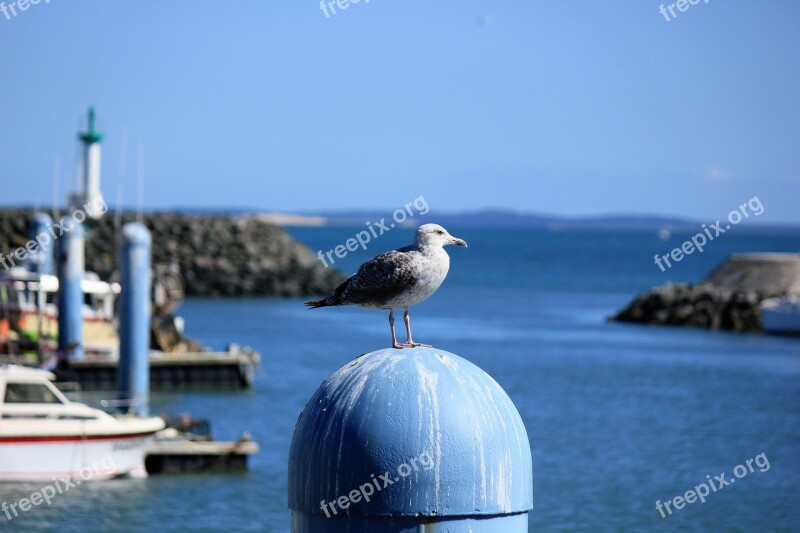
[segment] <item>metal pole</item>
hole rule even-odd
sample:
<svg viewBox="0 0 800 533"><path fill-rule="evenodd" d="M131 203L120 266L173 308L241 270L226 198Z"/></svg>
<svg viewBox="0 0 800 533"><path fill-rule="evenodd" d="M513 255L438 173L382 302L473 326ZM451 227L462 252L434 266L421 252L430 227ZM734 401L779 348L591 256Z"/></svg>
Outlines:
<svg viewBox="0 0 800 533"><path fill-rule="evenodd" d="M144 225L135 222L123 225L119 265L121 280L121 292L119 306L119 331L120 343L117 375L118 387L118 399L125 401L131 401L133 409L141 417L149 416L149 383L150 289L151 235Z"/></svg>
<svg viewBox="0 0 800 533"><path fill-rule="evenodd" d="M29 269L37 274L38 291L36 296L37 318L37 355L39 363L43 361L43 326L46 301L43 286L43 274L50 274L52 270L52 244L49 229L52 225L52 220L50 216L44 213L35 213L29 221L29 237L31 241L37 242L37 251L29 255Z"/></svg>
<svg viewBox="0 0 800 533"><path fill-rule="evenodd" d="M70 217L63 217L61 223L64 233L57 242L57 265L59 285L58 304L58 346L61 352L70 359L77 360L83 359L84 355L83 338L83 299L82 282L84 275L84 230L82 225L76 222Z"/></svg>

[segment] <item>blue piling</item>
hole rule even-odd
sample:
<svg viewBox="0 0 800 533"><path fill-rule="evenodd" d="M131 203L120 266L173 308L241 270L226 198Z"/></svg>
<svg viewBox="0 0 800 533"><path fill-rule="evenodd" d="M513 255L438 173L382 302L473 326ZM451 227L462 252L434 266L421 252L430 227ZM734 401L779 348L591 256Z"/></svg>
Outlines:
<svg viewBox="0 0 800 533"><path fill-rule="evenodd" d="M28 270L35 273L50 274L52 271L52 236L49 230L52 225L52 218L48 215L44 213L36 213L30 218L28 226L30 241L38 243L36 246L36 252L28 255L26 263Z"/></svg>
<svg viewBox="0 0 800 533"><path fill-rule="evenodd" d="M119 263L121 290L119 305L119 331L120 343L117 375L118 389L118 398L125 402L130 402L133 411L140 416L149 416L149 388L150 286L151 236L146 227L138 223L128 223L123 226L119 255Z"/></svg>
<svg viewBox="0 0 800 533"><path fill-rule="evenodd" d="M59 285L58 302L58 348L68 359L77 360L83 359L84 355L83 336L83 300L82 282L84 275L84 227L69 217L63 217L60 223L64 231L57 242L57 269Z"/></svg>
<svg viewBox="0 0 800 533"><path fill-rule="evenodd" d="M387 349L365 354L338 370L318 388L297 421L289 456L289 498L293 533L388 532L509 533L526 532L533 499L531 452L527 432L515 406L500 386L479 367L456 355L434 348Z"/></svg>

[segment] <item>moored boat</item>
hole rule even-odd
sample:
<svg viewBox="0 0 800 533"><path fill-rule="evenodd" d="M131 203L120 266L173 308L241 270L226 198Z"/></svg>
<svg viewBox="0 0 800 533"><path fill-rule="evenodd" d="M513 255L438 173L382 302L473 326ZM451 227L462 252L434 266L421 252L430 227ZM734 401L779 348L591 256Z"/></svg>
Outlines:
<svg viewBox="0 0 800 533"><path fill-rule="evenodd" d="M800 296L795 295L764 300L761 304L761 309L764 331L770 333L774 333L794 335L800 335Z"/></svg>
<svg viewBox="0 0 800 533"><path fill-rule="evenodd" d="M22 268L14 268L6 272L0 272L0 320L6 321L10 329L18 332L23 339L33 343L44 343L44 350L54 351L58 332L58 309L55 302L58 290L58 279L55 275L34 273ZM81 284L84 296L83 315L84 342L88 353L113 354L118 344L118 339L114 322L114 302L120 292L120 284L102 281L95 273L86 272ZM0 353L12 350L0 348ZM0 338L0 343L4 342L4 338Z"/></svg>
<svg viewBox="0 0 800 533"><path fill-rule="evenodd" d="M59 477L71 477L83 480L119 477L147 477L144 462L146 452L156 432L164 428L164 421L160 417L112 416L101 410L71 401L53 385L54 375L47 371L11 365L0 366L0 481L49 480Z"/></svg>

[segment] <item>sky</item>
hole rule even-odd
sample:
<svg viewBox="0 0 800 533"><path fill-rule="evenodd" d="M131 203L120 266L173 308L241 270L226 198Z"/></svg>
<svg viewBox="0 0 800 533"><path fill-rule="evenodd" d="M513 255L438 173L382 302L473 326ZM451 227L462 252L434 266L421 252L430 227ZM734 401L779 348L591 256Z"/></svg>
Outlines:
<svg viewBox="0 0 800 533"><path fill-rule="evenodd" d="M373 0L322 10L318 0L210 2L177 2L94 0L42 0L23 11L0 13L0 205L48 205L75 186L79 152L76 136L89 105L95 105L103 133L103 192L110 204L137 205L139 174L144 209L193 208L248 208L276 212L309 212L357 209L395 209L422 194L434 212L494 208L572 216L628 213L679 216L712 221L757 195L765 208L759 222L800 224L800 1L702 0L672 17L660 0L598 1L407 1Z"/></svg>

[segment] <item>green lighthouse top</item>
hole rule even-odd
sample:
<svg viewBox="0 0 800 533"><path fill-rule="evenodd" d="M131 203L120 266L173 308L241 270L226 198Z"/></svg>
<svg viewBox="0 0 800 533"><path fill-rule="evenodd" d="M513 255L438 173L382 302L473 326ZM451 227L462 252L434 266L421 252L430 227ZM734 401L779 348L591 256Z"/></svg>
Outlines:
<svg viewBox="0 0 800 533"><path fill-rule="evenodd" d="M87 144L91 144L99 142L103 139L104 135L101 133L95 131L95 115L94 108L90 107L88 111L88 131L84 133L79 134L79 139Z"/></svg>

